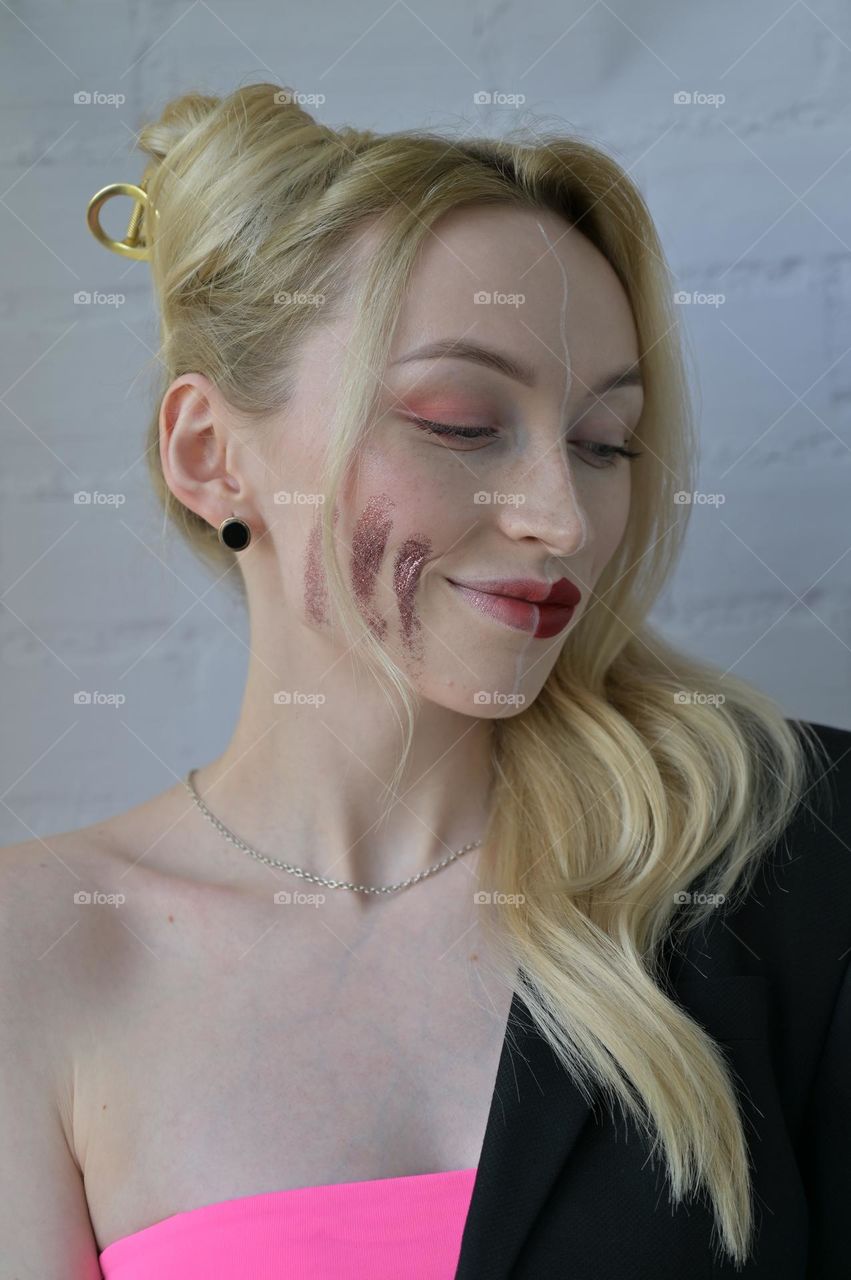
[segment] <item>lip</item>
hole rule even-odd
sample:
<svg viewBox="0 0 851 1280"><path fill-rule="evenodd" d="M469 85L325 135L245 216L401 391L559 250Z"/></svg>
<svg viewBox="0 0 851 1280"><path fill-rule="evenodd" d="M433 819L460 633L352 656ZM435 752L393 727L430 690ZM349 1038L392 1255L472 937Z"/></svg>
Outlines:
<svg viewBox="0 0 851 1280"><path fill-rule="evenodd" d="M499 596L521 599L532 603L575 607L581 601L581 590L567 578L563 577L552 583L542 580L531 579L449 580L456 585L466 587L476 591Z"/></svg>
<svg viewBox="0 0 851 1280"><path fill-rule="evenodd" d="M448 578L448 582L460 592L470 605L494 619L515 629L531 632L535 638L549 638L568 626L582 593L568 578L562 578L554 583L534 579L484 580L455 580Z"/></svg>

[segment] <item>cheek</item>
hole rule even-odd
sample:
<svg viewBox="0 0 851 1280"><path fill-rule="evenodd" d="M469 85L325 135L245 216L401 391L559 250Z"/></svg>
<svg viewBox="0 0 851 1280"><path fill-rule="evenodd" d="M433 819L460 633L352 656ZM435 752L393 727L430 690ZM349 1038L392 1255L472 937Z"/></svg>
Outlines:
<svg viewBox="0 0 851 1280"><path fill-rule="evenodd" d="M422 640L419 598L423 570L469 528L472 493L477 485L455 459L422 457L420 450L395 451L366 448L345 479L334 519L338 553L344 571L348 574L358 608L379 641L388 639L387 590L393 591L401 638L410 654L416 655ZM304 610L308 620L320 626L329 620L328 592L320 554L319 510L308 534L303 567Z"/></svg>
<svg viewBox="0 0 851 1280"><path fill-rule="evenodd" d="M405 448L400 440L399 446L365 451L358 469L356 480L346 491L347 519L353 534L371 495L382 495L393 504L391 515L393 529L388 541L397 546L406 536L420 534L428 537L435 545L451 542L456 533L449 533L456 525L463 528L469 523L468 512L478 483L464 465L440 446L419 445L415 440Z"/></svg>
<svg viewBox="0 0 851 1280"><path fill-rule="evenodd" d="M431 557L433 549L432 542L427 536L420 534L408 538L401 544L395 557L393 581L393 587L397 600L402 638L407 648L413 652L421 638L422 627L416 608L416 593L423 567Z"/></svg>
<svg viewBox="0 0 851 1280"><path fill-rule="evenodd" d="M373 603L376 584L384 559L393 524L393 514L397 503L386 491L371 496L357 518L352 535L350 561L350 576L355 597L361 610L379 639L383 639L386 633L386 622L375 610Z"/></svg>
<svg viewBox="0 0 851 1280"><path fill-rule="evenodd" d="M619 547L621 543L628 524L631 498L630 477L628 473L622 479L618 478L614 480L606 496L598 495L593 503L589 501L588 508L594 527L594 565L595 575L600 573Z"/></svg>
<svg viewBox="0 0 851 1280"><path fill-rule="evenodd" d="M628 523L631 503L632 485L631 463L625 461L622 465L624 473L621 483L614 487L615 491L609 513L608 528L615 545L619 544Z"/></svg>
<svg viewBox="0 0 851 1280"><path fill-rule="evenodd" d="M345 505L346 518L341 522L339 507L333 514L338 553L344 571L348 576L357 606L376 637L382 641L387 640L388 624L386 616L387 590L391 589L396 602L401 638L409 650L413 650L422 630L417 607L417 595L423 569L435 553L434 519L427 502L414 502L415 491L409 488L410 480L394 485L392 477L385 477L388 487L365 498L351 494ZM320 516L318 510L308 535L303 567L304 614L316 625L327 623L329 614L327 582L322 562ZM351 526L351 535L340 534L341 526Z"/></svg>
<svg viewBox="0 0 851 1280"><path fill-rule="evenodd" d="M309 532L303 563L303 594L305 615L316 625L322 625L327 619L327 583L321 555L321 510L317 508ZM336 534L340 510L336 508L333 514L334 529Z"/></svg>
<svg viewBox="0 0 851 1280"><path fill-rule="evenodd" d="M375 608L374 601L377 580L382 570L393 526L396 502L387 491L369 496L356 515L350 537L341 534L339 507L334 512L334 527L336 552L344 572L348 574L353 594L362 613L379 639L385 639L386 623ZM304 609L309 619L319 626L328 620L328 590L322 554L321 527L321 512L317 511L309 535L304 558L303 573Z"/></svg>

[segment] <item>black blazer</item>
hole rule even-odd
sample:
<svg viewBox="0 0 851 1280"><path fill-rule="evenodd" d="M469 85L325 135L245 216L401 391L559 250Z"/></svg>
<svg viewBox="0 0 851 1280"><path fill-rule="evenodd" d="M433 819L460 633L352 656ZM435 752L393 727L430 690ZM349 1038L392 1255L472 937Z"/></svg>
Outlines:
<svg viewBox="0 0 851 1280"><path fill-rule="evenodd" d="M705 1192L672 1208L660 1161L650 1165L648 1142L616 1106L588 1104L533 1025L516 990L509 1015L514 1047L504 1040L478 1172L463 1235L456 1280L709 1280L713 1277L771 1280L851 1280L851 764L851 731L810 723L830 753L831 809L811 791L783 836L767 854L749 895L717 909L703 931L668 949L664 969L668 993L722 1045L733 1068L751 1155L757 1236L749 1261L738 1271L720 1250Z"/></svg>

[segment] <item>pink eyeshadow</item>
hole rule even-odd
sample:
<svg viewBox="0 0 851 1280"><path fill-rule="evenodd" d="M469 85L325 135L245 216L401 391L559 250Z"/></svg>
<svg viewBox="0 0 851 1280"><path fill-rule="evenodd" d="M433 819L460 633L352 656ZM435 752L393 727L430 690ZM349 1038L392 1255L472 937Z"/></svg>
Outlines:
<svg viewBox="0 0 851 1280"><path fill-rule="evenodd" d="M495 416L485 405L447 396L443 397L430 394L421 397L413 396L401 399L396 409L417 416L432 419L445 418L449 421L467 423L471 425L489 425Z"/></svg>

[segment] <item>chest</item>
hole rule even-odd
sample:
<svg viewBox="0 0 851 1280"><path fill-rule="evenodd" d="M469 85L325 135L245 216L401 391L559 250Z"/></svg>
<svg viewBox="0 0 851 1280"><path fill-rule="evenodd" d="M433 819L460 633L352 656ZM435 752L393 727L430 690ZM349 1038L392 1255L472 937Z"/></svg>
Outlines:
<svg viewBox="0 0 851 1280"><path fill-rule="evenodd" d="M244 937L206 949L167 949L122 977L106 1008L91 1012L94 1033L81 1064L75 1114L91 1218L101 1247L175 1212L255 1192L474 1167L479 1161L512 994L479 967L480 950L468 940L449 954L389 935L373 946L318 945L299 937L246 947Z"/></svg>

